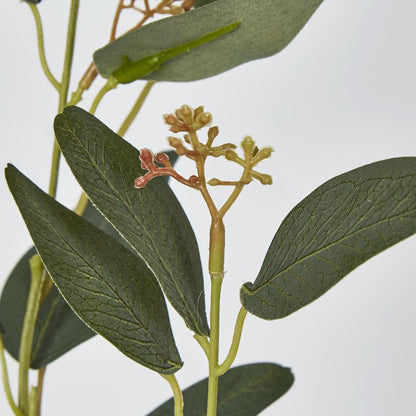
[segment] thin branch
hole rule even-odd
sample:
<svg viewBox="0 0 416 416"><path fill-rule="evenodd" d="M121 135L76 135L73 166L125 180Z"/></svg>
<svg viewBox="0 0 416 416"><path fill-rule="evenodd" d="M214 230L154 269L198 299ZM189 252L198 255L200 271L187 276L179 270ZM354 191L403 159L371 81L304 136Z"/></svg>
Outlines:
<svg viewBox="0 0 416 416"><path fill-rule="evenodd" d="M48 65L46 57L45 50L43 31L43 27L40 15L38 9L36 5L31 3L27 3L32 11L35 21L37 33L38 47L39 56L41 65L46 77L57 91L59 92L61 85L52 73Z"/></svg>

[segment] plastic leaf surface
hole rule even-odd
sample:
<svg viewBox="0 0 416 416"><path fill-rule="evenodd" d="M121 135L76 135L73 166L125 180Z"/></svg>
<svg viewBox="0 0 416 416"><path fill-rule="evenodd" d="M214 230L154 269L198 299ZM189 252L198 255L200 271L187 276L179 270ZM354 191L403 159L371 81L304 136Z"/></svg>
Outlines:
<svg viewBox="0 0 416 416"><path fill-rule="evenodd" d="M156 280L148 268L136 255L103 232L61 205L37 187L14 167L10 165L6 170L6 179L31 235L37 249L48 272L66 300L85 323L112 343L122 352L135 361L161 373L170 374L181 368L182 364L173 339L166 307L162 293Z"/></svg>
<svg viewBox="0 0 416 416"><path fill-rule="evenodd" d="M331 179L319 187L296 206L285 219L275 235L266 255L260 271L254 283L245 283L240 291L241 302L248 311L264 319L275 319L285 317L318 298L352 270L373 256L416 232L416 157L403 157L376 162L353 170Z"/></svg>
<svg viewBox="0 0 416 416"><path fill-rule="evenodd" d="M271 363L256 363L233 368L219 378L218 393L218 416L256 416L267 407L286 393L293 384L294 377L290 369ZM184 416L205 416L207 403L206 397L208 384L207 378L187 388L183 393L184 403ZM173 399L170 399L152 412L147 416L173 416L174 408Z"/></svg>
<svg viewBox="0 0 416 416"><path fill-rule="evenodd" d="M162 19L142 27L124 36L95 52L94 61L101 75L107 79L122 64L123 56L135 61L187 43L234 22L242 22L237 29L221 37L175 57L145 78L160 81L191 81L210 77L249 61L273 55L279 52L290 43L324 0L266 0L259 2L248 0L218 0L180 15Z"/></svg>
<svg viewBox="0 0 416 416"><path fill-rule="evenodd" d="M132 146L87 112L77 107L69 107L55 120L55 132L62 151L73 173L84 190L95 205L150 267L173 306L184 319L189 328L200 335L208 335L209 331L205 311L202 270L197 243L193 231L183 210L173 193L163 178L157 178L141 189L134 189L134 180L145 172L140 168L139 151Z"/></svg>
<svg viewBox="0 0 416 416"><path fill-rule="evenodd" d="M74 313L62 297L56 288L53 286L40 308L36 325L33 346L31 368L40 368L60 357L74 347L82 343L95 335ZM5 285L0 301L0 316L5 328L5 333L3 337L5 347L11 356L18 360L21 333L30 285L30 273L29 260L37 251L32 247L19 261L10 275Z"/></svg>
<svg viewBox="0 0 416 416"><path fill-rule="evenodd" d="M31 368L40 368L50 363L78 345L91 338L95 333L86 326L75 314L54 286L41 305L36 325L33 346ZM21 257L7 279L0 298L0 316L5 326L4 345L9 354L17 360L20 346L20 339L30 286L31 274L28 260L37 252L33 246ZM111 225L89 202L83 214L84 218L129 248L131 248Z"/></svg>

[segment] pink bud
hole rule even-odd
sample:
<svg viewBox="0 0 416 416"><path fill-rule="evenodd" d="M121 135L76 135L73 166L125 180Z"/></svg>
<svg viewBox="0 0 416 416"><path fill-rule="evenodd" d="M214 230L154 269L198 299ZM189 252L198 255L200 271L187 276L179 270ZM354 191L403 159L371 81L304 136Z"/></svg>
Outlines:
<svg viewBox="0 0 416 416"><path fill-rule="evenodd" d="M158 153L155 158L156 161L162 164L166 167L171 167L171 163L170 163L168 155L164 153Z"/></svg>

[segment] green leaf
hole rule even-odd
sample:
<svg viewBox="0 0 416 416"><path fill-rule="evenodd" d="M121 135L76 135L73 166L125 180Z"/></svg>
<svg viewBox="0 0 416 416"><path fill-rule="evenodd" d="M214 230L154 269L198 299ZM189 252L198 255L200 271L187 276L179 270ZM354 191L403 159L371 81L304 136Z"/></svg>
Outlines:
<svg viewBox="0 0 416 416"><path fill-rule="evenodd" d="M206 5L215 1L218 1L216 0L195 0L194 5L195 9L196 8Z"/></svg>
<svg viewBox="0 0 416 416"><path fill-rule="evenodd" d="M181 54L189 52L189 51L206 43L211 42L235 29L239 26L240 22L235 22L233 23L222 27L199 38L197 38L185 43L139 59L134 61L130 60L127 56L123 56L120 66L113 72L112 76L120 83L127 84L146 77L154 71L159 69L163 64Z"/></svg>
<svg viewBox="0 0 416 416"><path fill-rule="evenodd" d="M318 298L352 270L373 256L416 232L416 157L405 157L376 162L345 173L330 180L319 187L296 206L285 219L275 235L267 253L260 271L254 283L244 283L240 293L242 305L251 313L265 319L283 318Z"/></svg>
<svg viewBox="0 0 416 416"><path fill-rule="evenodd" d="M122 63L123 55L133 62L200 38L211 32L234 22L242 22L237 29L213 41L200 46L187 53L182 53L162 66L161 70L153 72L145 78L160 81L192 81L216 75L246 62L276 54L289 44L324 0L272 0L257 2L250 0L218 0L183 14L159 20L144 26L118 39L95 52L94 61L101 75L107 79Z"/></svg>
<svg viewBox="0 0 416 416"><path fill-rule="evenodd" d="M62 297L57 289L53 287L41 306L36 324L33 344L31 368L40 368L47 365L67 352L74 347L84 342L95 335L75 314ZM20 259L12 271L7 280L0 298L0 315L5 327L4 345L9 354L18 360L20 344L20 339L30 286L31 278L31 273L28 260L37 252L33 246ZM131 248L105 218L88 202L83 217L90 222L129 248Z"/></svg>
<svg viewBox="0 0 416 416"><path fill-rule="evenodd" d="M88 328L74 313L59 293L53 286L40 308L35 330L32 354L31 368L37 369L47 365L76 346L92 337L95 333ZM4 287L0 302L0 315L5 331L3 339L6 350L18 361L20 339L28 295L30 287L30 274L29 259L37 252L33 246L19 261L10 275Z"/></svg>
<svg viewBox="0 0 416 416"><path fill-rule="evenodd" d="M178 370L182 364L173 339L163 295L152 273L138 257L102 231L61 205L37 187L14 167L10 165L6 170L7 182L25 221L36 247L48 272L66 300L85 323L112 343L122 352L135 361L161 373L169 374Z"/></svg>
<svg viewBox="0 0 416 416"><path fill-rule="evenodd" d="M257 363L236 367L231 369L219 379L218 405L217 416L256 416L263 410L286 393L293 384L294 378L291 370L272 363ZM209 379L205 379L187 388L183 393L184 403L184 416L205 416L207 403L206 397ZM171 416L174 412L174 406L173 399L170 399L152 412L147 416Z"/></svg>
<svg viewBox="0 0 416 416"><path fill-rule="evenodd" d="M205 311L204 290L201 263L196 239L185 213L164 179L157 178L141 189L134 189L134 179L145 173L140 167L138 150L114 133L102 123L84 110L74 107L68 107L56 118L55 125L56 136L62 151L73 173L93 203L98 208L150 267L173 306L184 319L189 328L201 335L208 335L209 331Z"/></svg>

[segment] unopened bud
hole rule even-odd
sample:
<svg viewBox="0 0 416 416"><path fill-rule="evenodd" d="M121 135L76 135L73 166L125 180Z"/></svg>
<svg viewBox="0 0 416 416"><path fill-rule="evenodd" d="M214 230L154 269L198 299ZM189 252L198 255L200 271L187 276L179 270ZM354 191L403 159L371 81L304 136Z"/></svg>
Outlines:
<svg viewBox="0 0 416 416"><path fill-rule="evenodd" d="M152 152L148 149L141 149L139 158L141 162L141 165L142 169L147 169L145 170L151 171L155 169L154 160L154 156Z"/></svg>
<svg viewBox="0 0 416 416"><path fill-rule="evenodd" d="M238 158L238 156L236 152L232 150L226 150L224 153L224 155L227 160L236 161Z"/></svg>
<svg viewBox="0 0 416 416"><path fill-rule="evenodd" d="M166 114L164 115L163 116L164 120L167 124L172 125L177 123L177 121L176 117L172 114Z"/></svg>
<svg viewBox="0 0 416 416"><path fill-rule="evenodd" d="M212 186L216 186L220 184L221 181L220 180L216 178L211 178L213 179L210 179L207 183Z"/></svg>
<svg viewBox="0 0 416 416"><path fill-rule="evenodd" d="M193 175L189 177L188 181L189 181L191 185L197 185L199 183L199 179L198 176L194 175Z"/></svg>
<svg viewBox="0 0 416 416"><path fill-rule="evenodd" d="M168 142L170 146L175 148L182 147L183 147L182 141L179 139L175 137L168 137Z"/></svg>
<svg viewBox="0 0 416 416"><path fill-rule="evenodd" d="M205 126L212 122L212 116L210 113L206 112L202 112L195 117L195 121L202 126Z"/></svg>
<svg viewBox="0 0 416 416"><path fill-rule="evenodd" d="M246 155L252 155L253 150L255 145L254 140L249 136L248 136L244 138L241 144L242 147Z"/></svg>
<svg viewBox="0 0 416 416"><path fill-rule="evenodd" d="M260 161L270 157L272 152L274 151L272 147L266 147L259 150L253 159L254 162L256 163L260 162Z"/></svg>
<svg viewBox="0 0 416 416"><path fill-rule="evenodd" d="M166 167L171 167L171 163L170 163L168 155L165 153L158 153L155 158L156 161L160 163Z"/></svg>
<svg viewBox="0 0 416 416"><path fill-rule="evenodd" d="M143 176L136 178L134 184L136 189L137 188L142 188L147 184L148 180L148 178L144 176Z"/></svg>
<svg viewBox="0 0 416 416"><path fill-rule="evenodd" d="M179 109L175 111L175 113L179 120L180 120L186 124L187 125L191 125L193 121L192 118L192 114L193 112L191 107L187 105L182 105Z"/></svg>
<svg viewBox="0 0 416 416"><path fill-rule="evenodd" d="M181 7L186 11L189 11L192 7L194 3L194 0L184 0L182 3Z"/></svg>
<svg viewBox="0 0 416 416"><path fill-rule="evenodd" d="M219 133L219 129L218 126L212 126L214 127L210 127L208 131L208 143L206 143L210 146Z"/></svg>
<svg viewBox="0 0 416 416"><path fill-rule="evenodd" d="M273 183L272 178L270 175L264 174L260 174L259 177L259 181L264 185L271 185Z"/></svg>
<svg viewBox="0 0 416 416"><path fill-rule="evenodd" d="M194 120L199 114L204 112L204 107L202 106L200 106L195 109L194 110Z"/></svg>

